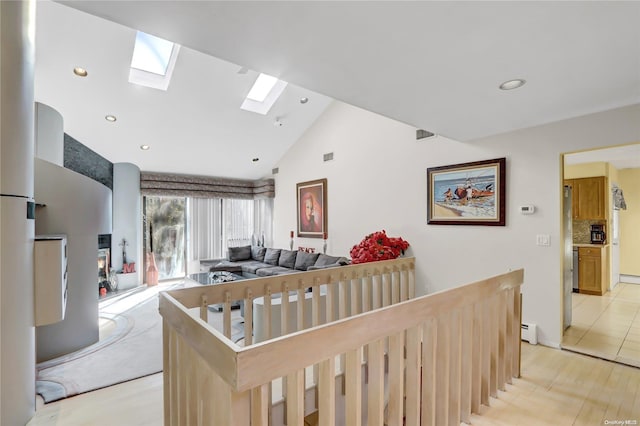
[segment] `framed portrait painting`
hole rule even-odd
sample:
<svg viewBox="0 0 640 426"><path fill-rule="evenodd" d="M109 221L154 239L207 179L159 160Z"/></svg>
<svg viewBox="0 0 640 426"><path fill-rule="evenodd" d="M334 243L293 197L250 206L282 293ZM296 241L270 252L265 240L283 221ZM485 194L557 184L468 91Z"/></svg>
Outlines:
<svg viewBox="0 0 640 426"><path fill-rule="evenodd" d="M297 237L320 238L327 238L327 178L317 180L299 183L297 185Z"/></svg>
<svg viewBox="0 0 640 426"><path fill-rule="evenodd" d="M505 192L506 158L500 158L489 160L427 168L427 224L505 226Z"/></svg>

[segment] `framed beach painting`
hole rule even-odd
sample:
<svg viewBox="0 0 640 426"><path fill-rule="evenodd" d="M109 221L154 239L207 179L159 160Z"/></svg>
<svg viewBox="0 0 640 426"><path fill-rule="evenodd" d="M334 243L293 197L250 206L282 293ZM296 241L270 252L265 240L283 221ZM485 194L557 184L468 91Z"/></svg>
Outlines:
<svg viewBox="0 0 640 426"><path fill-rule="evenodd" d="M317 180L299 183L297 185L297 237L320 238L327 239L327 178Z"/></svg>
<svg viewBox="0 0 640 426"><path fill-rule="evenodd" d="M427 214L427 224L505 226L505 171L506 158L499 158L490 160L427 168L427 195L428 199Z"/></svg>

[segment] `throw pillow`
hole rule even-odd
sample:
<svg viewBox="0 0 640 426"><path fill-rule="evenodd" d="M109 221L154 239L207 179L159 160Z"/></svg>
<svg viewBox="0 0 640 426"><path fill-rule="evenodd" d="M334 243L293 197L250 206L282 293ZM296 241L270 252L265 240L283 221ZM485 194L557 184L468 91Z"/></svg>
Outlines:
<svg viewBox="0 0 640 426"><path fill-rule="evenodd" d="M249 260L251 257L251 246L243 246L239 247L228 247L228 256L230 261L236 261Z"/></svg>
<svg viewBox="0 0 640 426"><path fill-rule="evenodd" d="M306 271L308 267L313 266L315 263L320 253L308 253L300 251L297 254L294 268L297 270Z"/></svg>
<svg viewBox="0 0 640 426"><path fill-rule="evenodd" d="M324 266L328 265L333 264L339 261L340 257L333 256L329 256L324 254L320 254L314 265L317 266Z"/></svg>
<svg viewBox="0 0 640 426"><path fill-rule="evenodd" d="M270 264L271 265L278 266L278 263L280 255L280 249L267 248L265 254L264 259L264 263Z"/></svg>
<svg viewBox="0 0 640 426"><path fill-rule="evenodd" d="M264 261L265 254L266 252L266 248L261 246L251 246L251 258L257 261L262 262Z"/></svg>
<svg viewBox="0 0 640 426"><path fill-rule="evenodd" d="M297 251L293 251L282 249L280 253L279 261L278 262L278 266L289 268L293 270L296 260Z"/></svg>

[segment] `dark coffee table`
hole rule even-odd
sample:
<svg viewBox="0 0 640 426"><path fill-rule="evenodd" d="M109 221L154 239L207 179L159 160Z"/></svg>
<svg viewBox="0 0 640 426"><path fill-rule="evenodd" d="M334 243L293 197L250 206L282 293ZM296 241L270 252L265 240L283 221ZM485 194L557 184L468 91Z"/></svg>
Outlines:
<svg viewBox="0 0 640 426"><path fill-rule="evenodd" d="M248 278L242 276L240 273L224 271L217 271L215 272L205 272L192 274L188 274L187 278L202 285L214 285L229 282L240 281ZM214 304L208 306L208 310L220 312L224 309L222 304ZM240 309L242 305L240 301L231 302L231 309Z"/></svg>

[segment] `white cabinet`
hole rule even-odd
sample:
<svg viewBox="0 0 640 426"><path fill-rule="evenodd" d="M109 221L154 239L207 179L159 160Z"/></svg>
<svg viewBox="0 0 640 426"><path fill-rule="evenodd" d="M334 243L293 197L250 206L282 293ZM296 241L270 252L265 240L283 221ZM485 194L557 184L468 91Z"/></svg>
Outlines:
<svg viewBox="0 0 640 426"><path fill-rule="evenodd" d="M67 240L65 235L40 235L35 237L34 250L34 272L35 294L35 325L40 326L55 323L63 320L65 315L67 296Z"/></svg>

